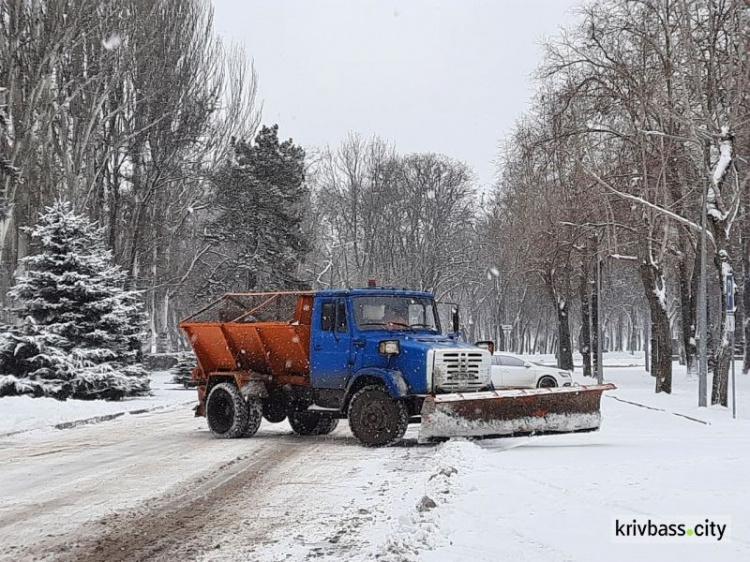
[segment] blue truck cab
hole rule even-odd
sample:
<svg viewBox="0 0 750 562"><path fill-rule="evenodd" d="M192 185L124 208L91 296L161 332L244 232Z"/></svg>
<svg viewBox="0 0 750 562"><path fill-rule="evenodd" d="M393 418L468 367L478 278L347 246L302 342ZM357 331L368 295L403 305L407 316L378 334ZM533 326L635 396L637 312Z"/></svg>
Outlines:
<svg viewBox="0 0 750 562"><path fill-rule="evenodd" d="M490 370L491 358L489 351L459 341L457 334L446 334L441 325L434 296L429 292L383 288L317 291L314 295L310 339L310 376L314 397L313 409L328 410L351 418L351 410L363 396L363 388L378 399L382 410L386 399L399 405L399 417L413 418L419 415L424 397L431 394L484 391L491 388ZM377 418L377 407L371 407L369 413Z"/></svg>

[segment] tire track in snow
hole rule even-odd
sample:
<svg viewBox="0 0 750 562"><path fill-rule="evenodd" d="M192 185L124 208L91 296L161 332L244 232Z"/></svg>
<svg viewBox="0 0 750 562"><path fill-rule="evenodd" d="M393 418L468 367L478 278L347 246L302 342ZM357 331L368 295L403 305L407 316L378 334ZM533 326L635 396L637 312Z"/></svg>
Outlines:
<svg viewBox="0 0 750 562"><path fill-rule="evenodd" d="M277 443L266 444L251 455L239 457L196 481L188 482L178 491L146 502L141 506L123 513L115 513L100 520L98 527L106 530L76 544L62 556L56 558L61 561L102 562L153 560L183 560L193 558L215 546L213 542L221 539L211 533L219 526L223 534L242 522L241 513L247 510L253 496L262 495L265 489L264 480L271 476L278 466L299 454L299 447L290 447L286 441L280 438ZM269 526L255 524L248 540L262 540Z"/></svg>

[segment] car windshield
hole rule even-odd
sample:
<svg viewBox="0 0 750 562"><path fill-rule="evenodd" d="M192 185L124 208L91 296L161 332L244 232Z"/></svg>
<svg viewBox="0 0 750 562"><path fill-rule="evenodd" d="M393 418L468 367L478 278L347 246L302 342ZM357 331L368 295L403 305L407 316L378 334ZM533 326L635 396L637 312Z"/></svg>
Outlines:
<svg viewBox="0 0 750 562"><path fill-rule="evenodd" d="M354 298L354 317L359 330L420 330L439 331L439 324L436 313L434 301L428 298L387 296L363 296Z"/></svg>

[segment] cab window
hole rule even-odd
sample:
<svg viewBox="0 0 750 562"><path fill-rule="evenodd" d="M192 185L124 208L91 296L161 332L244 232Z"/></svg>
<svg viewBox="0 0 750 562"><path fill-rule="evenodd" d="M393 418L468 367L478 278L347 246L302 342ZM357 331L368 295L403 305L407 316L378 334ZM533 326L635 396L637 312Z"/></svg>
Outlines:
<svg viewBox="0 0 750 562"><path fill-rule="evenodd" d="M335 308L333 302L326 302L322 304L321 311L321 331L333 331L335 319Z"/></svg>
<svg viewBox="0 0 750 562"><path fill-rule="evenodd" d="M336 332L347 332L346 304L344 300L339 300L336 304Z"/></svg>

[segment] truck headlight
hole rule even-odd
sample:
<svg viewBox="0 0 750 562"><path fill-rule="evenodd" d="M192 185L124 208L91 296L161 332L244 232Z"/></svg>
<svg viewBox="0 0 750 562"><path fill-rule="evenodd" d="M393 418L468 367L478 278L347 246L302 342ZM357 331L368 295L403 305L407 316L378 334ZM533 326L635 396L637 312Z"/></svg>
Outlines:
<svg viewBox="0 0 750 562"><path fill-rule="evenodd" d="M398 355L400 352L400 345L398 340L386 340L380 342L378 348L380 355Z"/></svg>

